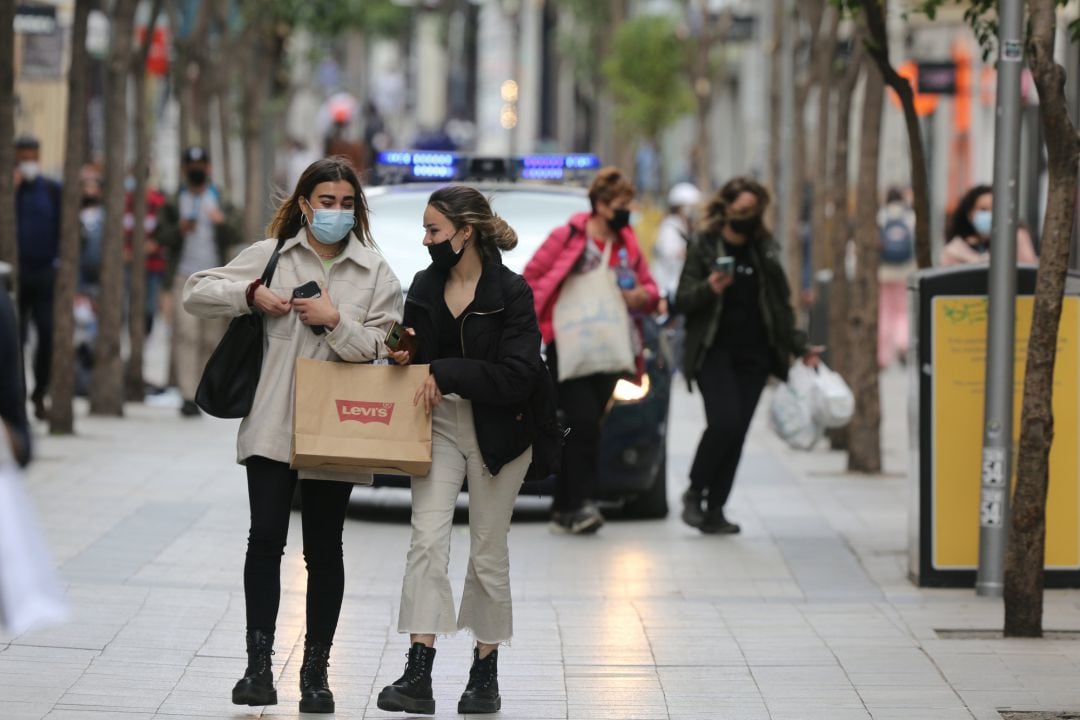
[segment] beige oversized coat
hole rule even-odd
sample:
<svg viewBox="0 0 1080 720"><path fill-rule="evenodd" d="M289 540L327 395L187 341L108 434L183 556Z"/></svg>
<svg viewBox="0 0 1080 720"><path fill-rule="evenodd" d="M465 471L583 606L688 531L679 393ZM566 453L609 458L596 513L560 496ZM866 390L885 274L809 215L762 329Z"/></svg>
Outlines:
<svg viewBox="0 0 1080 720"><path fill-rule="evenodd" d="M342 316L335 330L319 336L301 322L295 310L280 318L266 318L266 344L262 369L252 410L241 422L238 437L238 462L242 464L253 455L288 463L290 459L293 437L295 365L298 357L330 361L363 362L386 357L384 339L392 323L402 320L403 299L399 281L383 257L376 250L362 246L352 233L346 249L325 272L322 262L309 244L305 230L296 236L284 243L270 289L283 298L291 298L293 289L313 279L329 291L329 297ZM203 318L232 318L251 312L246 301L246 291L250 283L261 276L278 240L268 239L250 245L226 266L199 272L189 278L183 292L184 310ZM341 473L305 470L299 476L370 483L370 477L345 476Z"/></svg>

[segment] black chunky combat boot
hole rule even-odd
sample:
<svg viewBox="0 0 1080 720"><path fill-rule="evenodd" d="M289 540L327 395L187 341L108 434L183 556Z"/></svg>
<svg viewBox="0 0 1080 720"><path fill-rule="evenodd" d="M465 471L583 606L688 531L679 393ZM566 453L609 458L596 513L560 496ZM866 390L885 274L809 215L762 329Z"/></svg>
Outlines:
<svg viewBox="0 0 1080 720"><path fill-rule="evenodd" d="M470 670L468 684L459 701L458 708L458 714L483 714L499 712L501 706L501 698L499 692L497 676L497 667L498 651L494 650L483 659L479 658L479 650L474 648L474 660Z"/></svg>
<svg viewBox="0 0 1080 720"><path fill-rule="evenodd" d="M300 673L300 682L301 698L299 704L299 710L303 713L333 713L335 708L333 695L328 686L327 668L331 646L328 644L305 641L304 656Z"/></svg>
<svg viewBox="0 0 1080 720"><path fill-rule="evenodd" d="M274 633L261 630L248 630L246 638L248 664L243 678L236 683L232 695L232 702L237 705L260 706L277 704L277 694L273 684L271 661L273 650Z"/></svg>
<svg viewBox="0 0 1080 720"><path fill-rule="evenodd" d="M433 696L431 675L436 649L415 642L407 653L407 663L403 676L383 689L378 696L377 703L378 708L385 711L398 711L417 714L435 714L435 701Z"/></svg>

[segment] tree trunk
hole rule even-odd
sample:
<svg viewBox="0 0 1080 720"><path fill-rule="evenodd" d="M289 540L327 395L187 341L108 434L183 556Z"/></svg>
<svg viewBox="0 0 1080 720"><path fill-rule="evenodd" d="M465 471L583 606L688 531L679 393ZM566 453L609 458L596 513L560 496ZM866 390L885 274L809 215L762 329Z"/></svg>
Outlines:
<svg viewBox="0 0 1080 720"><path fill-rule="evenodd" d="M796 301L796 308L800 310L803 306L803 269L806 258L803 243L803 211L806 207L807 176L806 108L808 99L814 80L812 70L805 67L813 62L799 62L805 50L807 56L812 56L820 35L821 22L825 8L825 0L806 0L796 4L795 26L798 40L794 45L797 70L799 65L803 66L801 76L796 79L792 128L792 156L791 181L786 199L787 224L786 251L788 276ZM809 30L808 35L804 36L801 29L803 23L802 14Z"/></svg>
<svg viewBox="0 0 1080 720"><path fill-rule="evenodd" d="M714 42L714 28L708 17L707 8L701 8L702 16L700 34L692 44L692 60L691 87L695 100L696 137L692 150L692 175L698 187L705 189L713 187L711 167L712 157L711 135L709 131L709 121L712 113L714 93L714 86L710 63L711 50Z"/></svg>
<svg viewBox="0 0 1080 720"><path fill-rule="evenodd" d="M832 246L829 228L832 221L832 214L828 212L829 200L832 189L829 183L831 154L828 149L831 135L833 90L833 66L839 20L839 13L831 6L826 9L826 29L816 44L813 52L818 93L818 111L815 167L809 169L807 177L814 187L814 199L812 209L812 226L813 269L818 270L832 266Z"/></svg>
<svg viewBox="0 0 1080 720"><path fill-rule="evenodd" d="M870 38L869 51L886 84L896 92L903 108L909 146L911 179L915 216L915 249L916 261L920 269L932 267L930 232L930 212L929 191L925 152L919 119L914 106L914 91L909 81L898 74L889 61L888 36L884 14L888 0L863 3Z"/></svg>
<svg viewBox="0 0 1080 720"><path fill-rule="evenodd" d="M143 371L146 330L145 310L147 290L145 217L147 212L146 189L150 156L149 99L146 92L146 65L155 26L161 8L162 0L155 0L142 44L132 59L132 74L135 102L134 129L136 145L133 173L136 181L132 203L133 224L131 253L129 318L130 353L126 367L125 382L125 398L132 402L143 402L145 395L145 382Z"/></svg>
<svg viewBox="0 0 1080 720"><path fill-rule="evenodd" d="M225 3L212 3L214 7L214 22L217 26L220 38L217 52L213 60L214 75L218 81L214 89L221 137L221 157L215 162L218 168L217 181L223 197L234 200L235 180L231 157L230 140L232 136L232 74L228 71L233 57L232 48L233 36L229 29L227 12L228 8Z"/></svg>
<svg viewBox="0 0 1080 720"><path fill-rule="evenodd" d="M60 263L57 273L54 303L53 351L51 360L50 403L49 418L50 432L55 435L68 435L74 432L73 400L75 379L74 360L74 299L79 277L81 238L79 213L81 201L80 170L86 151L86 112L88 88L86 34L89 14L93 0L77 0L74 11L71 58L68 74L68 95L61 214Z"/></svg>
<svg viewBox="0 0 1080 720"><path fill-rule="evenodd" d="M11 168L15 166L13 149L15 104L14 91L14 25L15 3L11 0L0 3L0 48L4 49L0 54L0 261L11 264L14 282L18 267L17 231L13 179Z"/></svg>
<svg viewBox="0 0 1080 720"><path fill-rule="evenodd" d="M850 383L856 399L855 414L849 426L849 446L848 469L853 472L877 473L881 471L879 374L877 359L879 231L877 227L880 132L883 110L884 86L880 73L867 72L860 138L856 215L856 274L850 290L849 331L849 347L860 348L850 355Z"/></svg>
<svg viewBox="0 0 1080 720"><path fill-rule="evenodd" d="M191 99L191 94L189 89L188 68L191 52L189 39L176 36L174 42L176 56L170 67L172 86L171 90L176 100L178 108L178 131L181 152L191 145L190 125L192 120ZM173 33L178 33L181 26L181 12L180 5L183 0L169 0L168 5L169 23Z"/></svg>
<svg viewBox="0 0 1080 720"><path fill-rule="evenodd" d="M767 222L769 227L778 228L780 198L777 197L781 173L781 132L783 65L782 51L785 22L784 6L786 0L772 0L773 8L773 33L770 50L769 135L768 163L767 167L768 185L776 201L769 204Z"/></svg>
<svg viewBox="0 0 1080 720"><path fill-rule="evenodd" d="M269 30L265 21L259 18L253 18L245 30L243 54L248 60L246 67L262 68L263 72L251 77L244 77L241 84L244 110L242 115L241 126L245 173L243 232L245 238L260 237L266 199L264 195L264 177L265 173L262 150L263 115L270 86L270 76L268 65L270 61Z"/></svg>
<svg viewBox="0 0 1080 720"><path fill-rule="evenodd" d="M100 299L98 305L98 334L95 347L90 403L92 414L119 416L123 414L124 390L124 371L120 340L124 306L123 219L125 203L124 179L126 171L125 142L128 123L126 101L127 77L129 73L136 0L116 0L111 14L110 49L107 64L105 99L106 120L105 215Z"/></svg>
<svg viewBox="0 0 1080 720"><path fill-rule="evenodd" d="M1068 114L1064 69L1054 62L1056 15L1054 0L1028 0L1031 27L1028 43L1028 64L1037 88L1047 150L1049 183L1023 392L1016 478L1006 559L1004 595L1006 636L1041 637L1042 631L1046 499L1049 479L1049 457L1054 435L1052 407L1054 367L1075 210L1080 140Z"/></svg>
<svg viewBox="0 0 1080 720"><path fill-rule="evenodd" d="M849 227L849 197L850 193L849 170L850 125L852 113L851 100L864 64L861 43L857 37L850 63L837 91L837 114L834 143L835 158L831 170L829 203L832 213L830 232L832 283L830 290L829 331L827 357L832 368L846 378L850 377L850 345L848 341L847 311L850 306L850 288L847 276L847 244L851 235ZM846 427L830 431L828 435L833 449L846 450L848 446L848 432Z"/></svg>

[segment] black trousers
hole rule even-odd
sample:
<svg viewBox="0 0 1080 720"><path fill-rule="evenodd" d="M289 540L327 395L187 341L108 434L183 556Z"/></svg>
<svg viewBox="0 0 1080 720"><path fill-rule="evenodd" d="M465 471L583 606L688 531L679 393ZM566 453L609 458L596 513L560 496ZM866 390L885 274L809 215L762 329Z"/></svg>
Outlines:
<svg viewBox="0 0 1080 720"><path fill-rule="evenodd" d="M696 379L704 401L707 426L700 441L691 470L691 487L699 491L707 491L707 505L710 510L721 510L730 494L746 437L759 399L767 380L766 361L759 352L735 355L725 349L714 347L707 354L702 368Z"/></svg>
<svg viewBox="0 0 1080 720"><path fill-rule="evenodd" d="M296 472L285 463L261 457L250 457L246 462L251 521L244 573L247 627L271 632L275 630L280 598L280 564L286 542L294 490L298 480ZM302 510L304 556L308 573L306 608L307 638L314 642L331 644L337 625L344 593L344 573L342 547L343 525L352 485L341 481L305 480L300 483Z"/></svg>
<svg viewBox="0 0 1080 720"><path fill-rule="evenodd" d="M601 424L619 376L615 374L596 374L564 381L558 379L557 350L553 342L547 349L547 363L556 382L557 405L562 414L564 426L570 429L563 450L562 467L556 481L553 508L556 512L572 512L581 508L594 496L598 469L598 450Z"/></svg>
<svg viewBox="0 0 1080 720"><path fill-rule="evenodd" d="M29 330L29 324L33 322L37 335L37 344L33 361L34 386L31 396L34 400L44 398L48 392L51 370L53 338L54 297L56 272L53 268L32 270L24 269L20 271L18 298L21 343L25 347Z"/></svg>

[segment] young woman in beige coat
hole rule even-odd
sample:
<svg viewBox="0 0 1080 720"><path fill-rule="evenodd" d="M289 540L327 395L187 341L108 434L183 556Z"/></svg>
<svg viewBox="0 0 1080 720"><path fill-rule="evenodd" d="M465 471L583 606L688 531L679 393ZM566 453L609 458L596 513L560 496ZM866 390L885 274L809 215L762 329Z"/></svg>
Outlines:
<svg viewBox="0 0 1080 720"><path fill-rule="evenodd" d="M307 629L301 676L300 712L331 713L335 706L327 681L328 658L340 611L344 586L342 531L351 484L320 475L298 474L289 467L294 411L294 371L297 357L350 362L370 361L386 355L384 339L391 324L402 319L403 303L399 282L381 255L373 249L366 201L356 173L346 158L332 157L315 162L303 173L294 192L280 207L269 228L270 239L252 244L227 266L193 274L184 288L184 310L203 318L229 318L256 311L265 317L267 346L252 410L239 426L238 461L247 468L251 523L244 573L247 628L248 669L232 691L235 705L276 705L271 659L280 594L280 562L286 540L294 489L300 478L305 562L308 570ZM293 299L293 289L314 280L320 286L320 298ZM279 261L269 287L262 287L260 277L279 243Z"/></svg>

